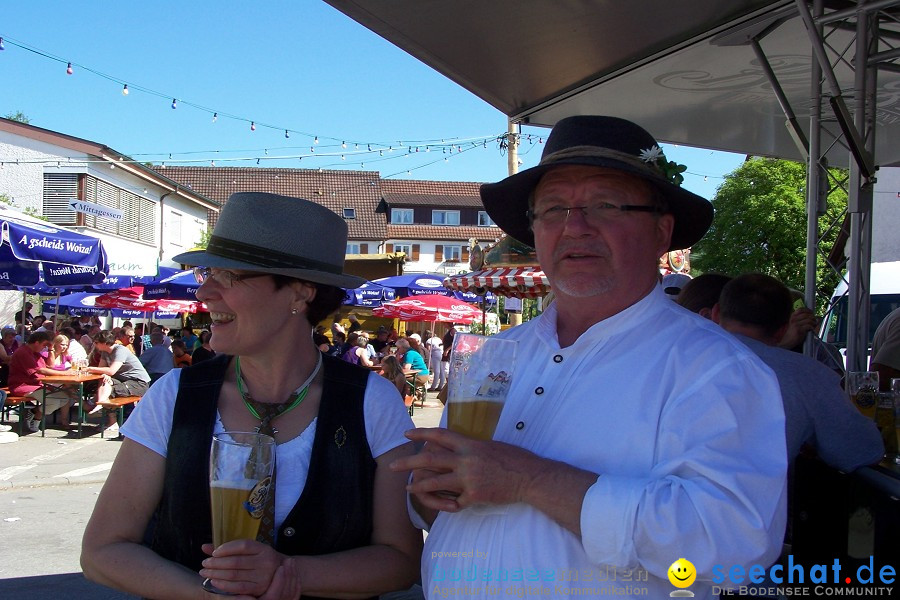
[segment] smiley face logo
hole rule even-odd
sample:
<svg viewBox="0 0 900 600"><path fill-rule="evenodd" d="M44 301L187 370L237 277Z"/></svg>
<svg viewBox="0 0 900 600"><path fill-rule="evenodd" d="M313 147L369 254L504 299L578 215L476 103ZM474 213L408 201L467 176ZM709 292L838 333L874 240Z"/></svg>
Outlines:
<svg viewBox="0 0 900 600"><path fill-rule="evenodd" d="M684 558L679 558L668 568L668 577L671 584L678 588L686 588L692 585L696 578L696 570L693 564Z"/></svg>

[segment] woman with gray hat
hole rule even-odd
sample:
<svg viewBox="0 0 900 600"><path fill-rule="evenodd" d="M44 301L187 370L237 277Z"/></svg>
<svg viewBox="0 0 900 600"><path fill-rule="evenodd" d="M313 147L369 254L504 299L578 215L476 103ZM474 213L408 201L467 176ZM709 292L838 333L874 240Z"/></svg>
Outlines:
<svg viewBox="0 0 900 600"><path fill-rule="evenodd" d="M407 517L405 491L408 474L391 472L388 464L415 451L402 434L413 426L396 388L383 378L320 352L311 339L313 326L339 308L346 287L356 287L364 280L343 273L347 226L341 218L324 207L305 200L261 193L234 193L224 208L206 249L175 256L177 262L195 266L201 285L196 295L210 310L214 358L165 375L150 389L122 429L125 438L84 535L82 565L89 579L141 596L159 598L200 598L204 577L219 590L244 598L366 597L409 587L418 577L422 538ZM237 540L212 548L208 476L211 437L226 430L268 432L277 442L271 526L264 515L258 540Z"/></svg>

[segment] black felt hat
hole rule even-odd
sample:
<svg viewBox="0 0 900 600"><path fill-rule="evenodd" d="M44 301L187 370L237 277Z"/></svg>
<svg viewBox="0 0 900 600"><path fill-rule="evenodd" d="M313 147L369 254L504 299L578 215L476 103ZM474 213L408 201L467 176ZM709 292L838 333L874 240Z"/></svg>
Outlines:
<svg viewBox="0 0 900 600"><path fill-rule="evenodd" d="M713 218L713 208L709 201L679 186L682 168L667 162L655 139L641 127L627 120L605 116L575 116L559 120L547 138L541 161L538 165L511 176L497 183L482 185L480 189L484 206L494 223L512 237L530 246L534 246L534 239L528 215L528 199L543 175L551 169L564 165L586 165L614 169L640 177L656 187L668 204L668 211L676 218L669 250L687 248L699 241L709 228Z"/></svg>

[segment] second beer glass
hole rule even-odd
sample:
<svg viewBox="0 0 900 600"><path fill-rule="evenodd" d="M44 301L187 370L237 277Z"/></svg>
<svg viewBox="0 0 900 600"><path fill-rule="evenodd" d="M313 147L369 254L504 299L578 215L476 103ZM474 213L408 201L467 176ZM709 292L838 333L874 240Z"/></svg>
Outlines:
<svg viewBox="0 0 900 600"><path fill-rule="evenodd" d="M516 357L517 341L471 334L459 333L455 335L449 366L447 423L448 429L476 439L491 441L510 387Z"/></svg>

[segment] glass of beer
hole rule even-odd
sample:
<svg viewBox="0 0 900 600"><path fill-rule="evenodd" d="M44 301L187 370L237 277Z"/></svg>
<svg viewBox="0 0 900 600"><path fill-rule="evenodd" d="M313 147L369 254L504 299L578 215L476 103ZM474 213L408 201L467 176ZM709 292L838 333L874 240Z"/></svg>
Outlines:
<svg viewBox="0 0 900 600"><path fill-rule="evenodd" d="M224 432L213 435L210 456L210 486L213 546L218 547L224 543L239 539L256 539L265 507L275 463L275 440L270 436L252 432ZM207 578L203 583L204 589L215 594L229 595L216 589Z"/></svg>
<svg viewBox="0 0 900 600"><path fill-rule="evenodd" d="M509 389L516 358L517 341L463 333L456 333L449 363L447 429L476 439L492 440Z"/></svg>
<svg viewBox="0 0 900 600"><path fill-rule="evenodd" d="M870 419L874 419L876 408L878 403L879 383L879 376L878 372L870 371L853 371L848 373L848 390L852 404L863 414Z"/></svg>

